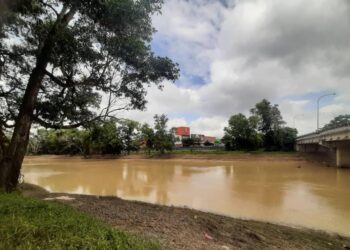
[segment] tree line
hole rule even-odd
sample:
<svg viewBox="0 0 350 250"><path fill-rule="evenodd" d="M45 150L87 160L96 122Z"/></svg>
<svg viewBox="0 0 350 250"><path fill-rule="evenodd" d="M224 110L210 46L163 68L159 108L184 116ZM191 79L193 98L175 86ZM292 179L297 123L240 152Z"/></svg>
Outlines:
<svg viewBox="0 0 350 250"><path fill-rule="evenodd" d="M93 155L118 155L123 153L130 154L131 152L138 151L142 148L150 154L153 150L162 154L173 149L174 143L174 137L167 127L168 118L164 115L156 115L154 118L154 129L148 123L142 124L132 120L126 120L110 119L93 123L91 126L81 129L76 128L55 130L56 129L38 129L31 137L29 141L28 153L31 154L82 155L86 156Z"/></svg>
<svg viewBox="0 0 350 250"><path fill-rule="evenodd" d="M290 151L294 150L294 146L297 135L297 131L296 129L284 126L285 122L277 105L272 105L268 100L264 99L255 105L250 111L251 116L247 117L241 113L231 116L228 122L228 126L224 129L225 133L223 141L227 150L251 150L264 149L268 151Z"/></svg>

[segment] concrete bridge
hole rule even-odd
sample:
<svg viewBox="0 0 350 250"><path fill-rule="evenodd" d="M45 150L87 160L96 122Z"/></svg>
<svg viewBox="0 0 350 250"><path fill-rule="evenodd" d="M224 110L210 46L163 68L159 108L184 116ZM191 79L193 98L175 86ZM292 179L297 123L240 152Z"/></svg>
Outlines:
<svg viewBox="0 0 350 250"><path fill-rule="evenodd" d="M337 167L350 167L350 126L347 126L334 129L312 133L301 136L297 138L296 147L297 152L313 153L318 153L328 155L328 157L333 159L333 161Z"/></svg>

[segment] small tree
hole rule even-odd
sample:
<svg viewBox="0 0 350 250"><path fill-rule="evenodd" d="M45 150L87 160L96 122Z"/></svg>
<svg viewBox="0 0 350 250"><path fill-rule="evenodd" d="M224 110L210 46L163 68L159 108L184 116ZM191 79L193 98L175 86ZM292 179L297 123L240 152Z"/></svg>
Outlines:
<svg viewBox="0 0 350 250"><path fill-rule="evenodd" d="M226 149L231 150L252 150L257 149L260 145L260 138L259 134L255 131L256 124L255 119L248 119L242 114L238 114L232 116L229 120L229 125L225 129L225 134L223 140L225 143Z"/></svg>
<svg viewBox="0 0 350 250"><path fill-rule="evenodd" d="M278 105L272 105L268 100L264 99L255 105L255 108L251 109L252 117L251 119L256 122L257 128L263 135L264 147L269 150L277 150L279 145L276 145L276 131L282 127L285 123L282 118Z"/></svg>
<svg viewBox="0 0 350 250"><path fill-rule="evenodd" d="M174 140L172 132L171 134L167 129L167 125L168 119L164 114L162 115L157 115L154 117L155 123L155 129L154 146L155 150L159 151L162 155L163 154L167 151L171 151L173 149L174 145Z"/></svg>
<svg viewBox="0 0 350 250"><path fill-rule="evenodd" d="M153 150L155 142L155 134L153 129L147 124L143 124L141 128L141 139L144 143L148 152L149 156L150 155L152 150Z"/></svg>
<svg viewBox="0 0 350 250"><path fill-rule="evenodd" d="M123 121L119 122L120 126L119 125L120 136L124 146L124 148L129 155L131 151L137 151L139 148L138 140L137 139L139 131L139 123L135 121L129 120L125 120L127 121Z"/></svg>

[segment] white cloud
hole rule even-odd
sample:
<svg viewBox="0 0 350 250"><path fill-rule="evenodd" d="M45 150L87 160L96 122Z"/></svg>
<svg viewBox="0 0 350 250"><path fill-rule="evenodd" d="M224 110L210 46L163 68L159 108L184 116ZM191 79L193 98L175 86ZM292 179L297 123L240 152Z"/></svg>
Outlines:
<svg viewBox="0 0 350 250"><path fill-rule="evenodd" d="M222 130L230 115L240 112L248 114L251 107L263 98L267 98L274 103L279 103L283 115L289 126L295 125L301 133L310 132L316 129L316 100L319 95L329 91L338 93L331 106L327 101L321 111L321 126L338 114L349 113L350 107L350 17L350 3L346 0L295 0L291 1L269 0L238 0L225 5L213 0L167 0L164 6L163 15L155 17L154 22L158 32L156 39L170 57L179 62L186 79L188 74L199 75L208 82L199 88L192 83L177 85L167 84L163 92L152 87L149 91L149 103L147 112L128 112L128 116L150 122L155 113L166 113L172 117L172 124L190 125L195 132L211 134L219 136L223 134ZM187 119L185 114L196 114L197 119Z"/></svg>

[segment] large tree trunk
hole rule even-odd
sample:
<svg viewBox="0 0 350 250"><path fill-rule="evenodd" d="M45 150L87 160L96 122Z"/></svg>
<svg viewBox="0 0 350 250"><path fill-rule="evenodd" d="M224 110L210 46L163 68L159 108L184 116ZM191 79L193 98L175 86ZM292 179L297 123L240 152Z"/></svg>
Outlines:
<svg viewBox="0 0 350 250"><path fill-rule="evenodd" d="M12 136L10 144L4 155L0 165L1 174L0 179L0 188L8 192L12 191L17 186L21 167L27 148L32 121L32 117L38 94L44 75L45 70L48 63L48 57L52 49L47 48L42 51L41 55L38 59L36 67L32 72L26 89L18 116L15 124L15 128ZM48 51L48 55L44 53Z"/></svg>
<svg viewBox="0 0 350 250"><path fill-rule="evenodd" d="M66 6L64 6L55 24L49 34L37 58L36 65L31 74L28 83L21 105L18 117L15 122L15 128L8 148L0 161L0 189L10 192L16 188L19 180L22 163L25 155L29 140L30 130L32 123L33 114L38 94L45 75L46 68L50 59L54 47L56 34L62 28L68 25L68 24L73 17L76 11L75 7L73 7L67 12Z"/></svg>

